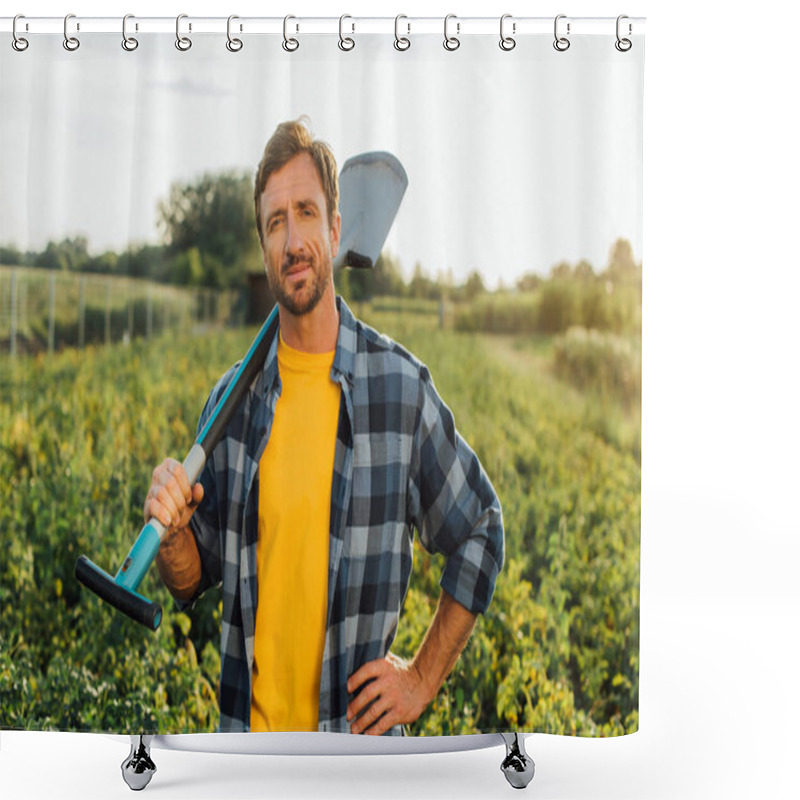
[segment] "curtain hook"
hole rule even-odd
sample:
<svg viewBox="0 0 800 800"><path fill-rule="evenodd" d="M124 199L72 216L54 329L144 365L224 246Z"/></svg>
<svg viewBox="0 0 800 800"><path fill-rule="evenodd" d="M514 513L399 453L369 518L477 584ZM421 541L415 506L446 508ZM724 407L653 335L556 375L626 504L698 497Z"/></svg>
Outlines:
<svg viewBox="0 0 800 800"><path fill-rule="evenodd" d="M458 49L460 45L460 41L457 36L451 37L448 34L448 25L450 19L456 19L456 14L449 14L445 17L444 24L444 41L443 46L449 51L454 51ZM460 23L456 23L456 33L460 33Z"/></svg>
<svg viewBox="0 0 800 800"><path fill-rule="evenodd" d="M352 19L351 15L345 14L339 18L339 40L338 45L341 50L345 51L349 51L353 49L355 45L355 41L350 37L343 37L343 23L345 19ZM355 24L352 22L352 32L355 33Z"/></svg>
<svg viewBox="0 0 800 800"><path fill-rule="evenodd" d="M137 49L139 44L137 39L127 35L127 23L129 19L135 19L134 15L128 14L123 17L122 28L122 40L121 47L127 51L131 52Z"/></svg>
<svg viewBox="0 0 800 800"><path fill-rule="evenodd" d="M63 45L65 49L71 52L77 50L80 45L80 41L75 37L68 36L68 23L70 19L74 19L77 15L73 14L66 14L64 21L64 40ZM79 30L79 25L77 25L77 30Z"/></svg>
<svg viewBox="0 0 800 800"><path fill-rule="evenodd" d="M283 28L283 38L284 40L282 44L283 49L289 52L295 52L299 47L299 41L295 38L289 38L287 34L288 22L289 21L297 18L291 15L287 15L284 19ZM299 26L297 26L296 31L299 30Z"/></svg>
<svg viewBox="0 0 800 800"><path fill-rule="evenodd" d="M567 19L567 15L560 14L556 16L554 24L554 33L555 39L554 44L554 48L560 52L563 52L569 49L571 42L565 37L559 37L558 24L560 19ZM566 32L568 36L570 32L570 23L568 21Z"/></svg>
<svg viewBox="0 0 800 800"><path fill-rule="evenodd" d="M406 51L411 45L410 39L406 37L399 37L399 23L400 19L407 19L406 15L402 14L395 17L395 36L394 47L399 51ZM407 23L408 33L410 33L410 23Z"/></svg>
<svg viewBox="0 0 800 800"><path fill-rule="evenodd" d="M620 24L623 19L629 19L628 15L621 15L617 18L616 25L616 39L615 46L618 51L622 52L626 52L630 50L632 46L631 40L627 38L621 38L620 34L621 24ZM632 27L630 23L628 25L628 33L632 34Z"/></svg>
<svg viewBox="0 0 800 800"><path fill-rule="evenodd" d="M188 37L182 36L180 30L180 23L182 19L188 18L188 14L178 14L176 21L176 40L175 44L176 48L182 51L186 51L192 47L192 40ZM191 24L188 29L191 31Z"/></svg>
<svg viewBox="0 0 800 800"><path fill-rule="evenodd" d="M500 41L499 45L502 50L507 51L513 50L516 45L515 38L504 36L504 28L505 20L512 18L512 14L505 14L501 17L500 24ZM516 33L516 28L515 23L512 23L512 32Z"/></svg>
<svg viewBox="0 0 800 800"><path fill-rule="evenodd" d="M231 52L237 52L241 50L243 46L242 40L238 38L232 38L231 33L231 24L234 19L239 19L238 15L232 15L228 17L227 24L227 37L226 48ZM241 25L240 30L241 32Z"/></svg>
<svg viewBox="0 0 800 800"><path fill-rule="evenodd" d="M29 44L28 40L18 35L17 30L17 23L19 19L26 19L24 15L18 14L13 19L12 32L13 36L12 43L12 47L18 52L22 52L28 48Z"/></svg>

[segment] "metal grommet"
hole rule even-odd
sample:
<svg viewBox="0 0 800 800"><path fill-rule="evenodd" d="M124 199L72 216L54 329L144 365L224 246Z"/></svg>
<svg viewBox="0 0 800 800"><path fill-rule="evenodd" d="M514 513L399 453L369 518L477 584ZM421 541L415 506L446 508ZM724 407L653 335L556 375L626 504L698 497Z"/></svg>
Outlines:
<svg viewBox="0 0 800 800"><path fill-rule="evenodd" d="M399 19L407 19L407 15L398 15L395 19L395 36L394 47L399 51L403 51L408 50L411 45L410 39L406 37L399 37ZM407 23L408 33L410 33L410 23Z"/></svg>
<svg viewBox="0 0 800 800"><path fill-rule="evenodd" d="M184 52L190 49L192 45L192 40L188 37L181 35L180 28L180 23L182 19L188 18L188 14L179 14L176 20L176 40L175 45L177 49ZM191 31L191 24L188 29Z"/></svg>
<svg viewBox="0 0 800 800"><path fill-rule="evenodd" d="M616 25L616 37L615 48L621 52L626 52L630 50L632 46L631 40L627 38L622 38L620 35L620 24L623 19L628 19L628 15L621 15L617 18ZM632 31L632 28L630 24L628 25L629 31L629 35Z"/></svg>
<svg viewBox="0 0 800 800"><path fill-rule="evenodd" d="M297 18L291 15L287 15L284 19L283 28L283 39L282 48L288 52L295 52L299 47L299 41L295 38L288 38L287 33L288 21Z"/></svg>
<svg viewBox="0 0 800 800"><path fill-rule="evenodd" d="M226 48L231 52L237 52L241 50L243 46L242 40L238 38L233 38L231 35L231 22L235 19L239 19L238 15L230 15L227 21L227 37Z"/></svg>
<svg viewBox="0 0 800 800"><path fill-rule="evenodd" d="M505 20L511 18L512 14L505 14L501 17L500 24L500 40L499 45L502 50L507 51L513 50L516 45L515 39L504 35L504 26ZM512 32L516 33L516 27L514 22L512 25Z"/></svg>
<svg viewBox="0 0 800 800"><path fill-rule="evenodd" d="M15 16L13 19L12 30L13 39L12 40L12 46L15 51L22 52L28 48L29 44L28 40L18 35L17 30L17 23L19 19L25 19L25 16L20 14Z"/></svg>
<svg viewBox="0 0 800 800"><path fill-rule="evenodd" d="M445 17L444 24L444 38L443 47L449 51L456 51L460 46L460 40L456 37L452 37L448 35L448 24L450 19L456 19L456 14L449 14ZM460 33L460 23L457 23L456 29L456 33Z"/></svg>
<svg viewBox="0 0 800 800"><path fill-rule="evenodd" d="M353 19L348 13L340 17L339 22L339 40L338 45L341 50L346 51L352 50L355 46L355 41L350 37L343 37L343 23L345 19ZM356 31L354 22L352 26L352 32Z"/></svg>
<svg viewBox="0 0 800 800"><path fill-rule="evenodd" d="M553 47L560 52L563 52L569 49L571 42L565 37L559 37L558 24L560 19L567 19L566 15L561 14L556 16L554 24L554 33L555 39ZM570 24L568 21L567 26L567 36L570 32Z"/></svg>
<svg viewBox="0 0 800 800"><path fill-rule="evenodd" d="M77 16L74 14L66 14L64 21L64 40L63 45L65 49L71 52L77 50L80 45L80 41L75 37L69 36L68 31L68 20Z"/></svg>
<svg viewBox="0 0 800 800"><path fill-rule="evenodd" d="M131 52L137 49L139 44L137 39L127 35L127 21L134 18L133 14L128 14L123 17L122 30L122 40L121 47L127 51Z"/></svg>

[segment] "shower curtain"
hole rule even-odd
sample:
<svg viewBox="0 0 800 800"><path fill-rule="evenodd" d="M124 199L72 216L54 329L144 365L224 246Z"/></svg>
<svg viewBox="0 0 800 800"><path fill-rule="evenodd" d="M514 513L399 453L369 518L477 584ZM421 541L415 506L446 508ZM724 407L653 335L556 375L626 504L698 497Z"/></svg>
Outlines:
<svg viewBox="0 0 800 800"><path fill-rule="evenodd" d="M243 575L226 576L189 607L175 603L153 564L136 591L162 604L163 620L155 633L127 618L75 581L74 564L83 553L113 576L138 534L153 469L167 456L181 460L191 447L206 399L220 377L244 354L272 304L254 210L254 177L266 143L280 122L299 119L333 151L338 167L364 153L391 153L402 166L408 184L375 265L368 270L336 265L335 292L354 316L426 364L437 394L497 497L502 553L469 584L486 583L474 630L445 681L402 733L419 736L518 731L590 736L622 735L638 729L642 225L642 87L644 40L620 21L581 35L579 22L497 20L498 31L471 34L469 20L385 21L383 32L370 32L346 19L306 26L302 18L256 22L176 20L173 32L149 32L132 18L121 36L66 21L64 33L36 33L35 22L2 36L0 202L0 728L37 730L179 733L225 730L225 643L234 620L224 600ZM409 524L410 582L380 574L371 597L394 585L403 604L378 638L398 659L413 660L436 611L442 576L454 573L448 544ZM350 219L368 219L375 208L358 197ZM444 584L461 597L458 581Z"/></svg>

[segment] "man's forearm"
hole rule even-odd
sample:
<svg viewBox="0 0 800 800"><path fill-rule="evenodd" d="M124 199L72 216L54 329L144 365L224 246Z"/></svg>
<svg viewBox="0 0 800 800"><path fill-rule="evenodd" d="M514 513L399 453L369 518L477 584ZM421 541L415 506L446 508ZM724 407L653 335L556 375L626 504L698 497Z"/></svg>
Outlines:
<svg viewBox="0 0 800 800"><path fill-rule="evenodd" d="M195 539L189 527L187 526L165 537L160 546L156 561L159 572L163 581L174 597L185 602L191 599L200 585L202 573L201 562Z"/></svg>
<svg viewBox="0 0 800 800"><path fill-rule="evenodd" d="M478 616L465 608L446 592L442 591L434 617L410 666L417 671L424 687L426 704L433 700L461 654L474 628Z"/></svg>

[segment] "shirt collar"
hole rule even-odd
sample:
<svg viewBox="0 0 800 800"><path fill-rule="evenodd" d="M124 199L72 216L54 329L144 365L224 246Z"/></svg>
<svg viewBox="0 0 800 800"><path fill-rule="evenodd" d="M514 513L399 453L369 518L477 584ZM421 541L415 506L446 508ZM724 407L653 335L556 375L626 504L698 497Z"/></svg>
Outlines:
<svg viewBox="0 0 800 800"><path fill-rule="evenodd" d="M341 376L352 386L354 382L357 345L357 321L344 300L341 296L337 296L336 301L339 314L339 328L336 347L332 369L332 379ZM254 387L256 392L265 395L274 388L279 379L277 356L278 337L274 336L270 346L264 367L261 373L261 379Z"/></svg>

